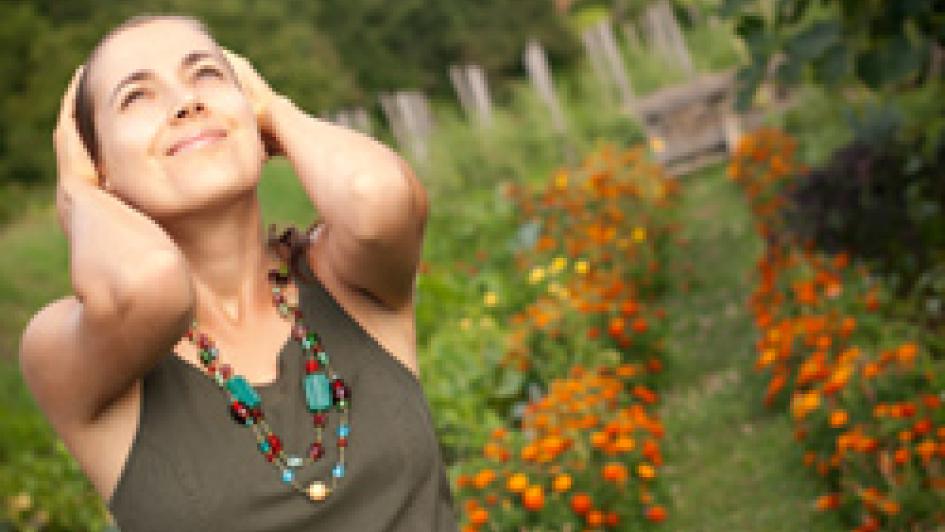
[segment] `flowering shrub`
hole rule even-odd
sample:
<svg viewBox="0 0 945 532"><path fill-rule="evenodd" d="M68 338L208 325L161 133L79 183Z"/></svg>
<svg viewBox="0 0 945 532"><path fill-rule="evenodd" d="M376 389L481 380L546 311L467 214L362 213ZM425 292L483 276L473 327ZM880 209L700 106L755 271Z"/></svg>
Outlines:
<svg viewBox="0 0 945 532"><path fill-rule="evenodd" d="M658 377L663 369L663 312L656 304L670 281L664 269L672 228L667 212L678 192L676 182L646 160L642 146L621 151L606 145L573 170L558 170L546 186L534 193L516 185L507 191L516 202L526 231L534 231L530 242L515 259L522 276L519 292L507 298L522 303L509 309L505 354L499 364L502 371L519 376L518 396L527 399L518 415L492 431L479 456L467 457L459 464L456 490L465 531L551 527L578 530L621 530L667 519L658 471L663 462L659 442L665 430L653 410L658 401ZM487 292L483 302L489 307L502 307L501 295ZM526 394L525 382L539 386L540 394Z"/></svg>
<svg viewBox="0 0 945 532"><path fill-rule="evenodd" d="M865 267L854 264L846 253L825 254L805 249L779 233L779 209L792 172L800 168L792 160L793 141L777 131L765 130L745 139L732 161L728 174L744 188L767 246L758 266L759 281L750 302L759 332L755 369L769 376L764 403L789 410L795 425L795 437L804 450L804 464L826 480L827 492L814 502L819 510L836 510L858 531L886 529L927 529L945 524L945 410L941 406L944 385L942 361L934 359L915 338L915 327L888 318L889 295Z"/></svg>

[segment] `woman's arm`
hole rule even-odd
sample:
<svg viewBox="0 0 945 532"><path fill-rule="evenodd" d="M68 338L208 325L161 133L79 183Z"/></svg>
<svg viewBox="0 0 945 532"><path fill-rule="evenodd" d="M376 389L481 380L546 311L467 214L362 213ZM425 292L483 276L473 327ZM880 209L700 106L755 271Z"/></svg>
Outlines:
<svg viewBox="0 0 945 532"><path fill-rule="evenodd" d="M404 159L385 145L365 135L310 116L284 97L273 92L244 58L227 51L227 56L248 96L256 109L261 132L268 145L289 159L310 199L324 220L324 257L333 273L348 285L366 292L389 308L398 309L411 302L428 209L427 196L421 183Z"/></svg>
<svg viewBox="0 0 945 532"><path fill-rule="evenodd" d="M272 136L291 163L308 195L325 221L325 256L335 274L349 285L365 290L390 308L400 308L411 300L421 251L428 206L424 188L403 158L381 143L361 133L312 117L301 110L286 98L277 97L269 108Z"/></svg>
<svg viewBox="0 0 945 532"><path fill-rule="evenodd" d="M68 239L71 281L75 294L47 305L33 316L21 337L19 358L23 378L47 417L61 433L91 424L174 346L187 329L193 314L194 294L185 259L173 241L155 221L98 186L99 175L77 132L73 104L81 68L74 76L64 96L54 137L58 175L56 204L59 221Z"/></svg>

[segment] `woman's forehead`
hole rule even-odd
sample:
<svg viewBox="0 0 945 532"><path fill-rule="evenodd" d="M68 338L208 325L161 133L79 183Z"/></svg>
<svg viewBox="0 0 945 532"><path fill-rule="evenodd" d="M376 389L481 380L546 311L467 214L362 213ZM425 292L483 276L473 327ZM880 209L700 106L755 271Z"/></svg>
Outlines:
<svg viewBox="0 0 945 532"><path fill-rule="evenodd" d="M159 75L176 72L183 59L194 52L208 52L218 56L220 52L216 43L195 24L185 20L159 19L124 29L107 37L95 51L92 58L93 64L91 84L97 102L103 102L120 82L128 76L138 71L152 71Z"/></svg>

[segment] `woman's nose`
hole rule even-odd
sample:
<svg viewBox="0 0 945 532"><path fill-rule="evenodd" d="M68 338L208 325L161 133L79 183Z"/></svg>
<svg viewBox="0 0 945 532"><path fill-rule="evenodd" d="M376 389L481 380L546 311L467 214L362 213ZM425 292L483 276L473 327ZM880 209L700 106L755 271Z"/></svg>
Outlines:
<svg viewBox="0 0 945 532"><path fill-rule="evenodd" d="M186 101L178 107L174 114L175 118L180 119L202 113L205 111L205 106L202 102L191 99Z"/></svg>

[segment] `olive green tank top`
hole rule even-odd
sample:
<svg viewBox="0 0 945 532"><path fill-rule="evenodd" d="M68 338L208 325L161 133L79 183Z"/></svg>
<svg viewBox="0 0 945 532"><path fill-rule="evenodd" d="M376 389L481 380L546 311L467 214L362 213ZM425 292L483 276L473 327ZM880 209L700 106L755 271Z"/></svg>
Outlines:
<svg viewBox="0 0 945 532"><path fill-rule="evenodd" d="M279 470L262 456L251 428L237 424L229 413L228 396L201 371L170 352L143 379L139 427L115 490L107 505L121 532L167 531L316 531L345 532L402 531L407 532L458 531L454 502L426 396L414 374L390 354L345 311L319 281L304 258L299 261L303 278L297 280L300 304L307 327L320 335L333 368L350 387L349 444L345 452L345 473L326 500L314 502L282 481ZM315 433L301 383L304 367L301 345L288 337L278 356L278 376L272 384L254 386L262 399L268 422L290 455L305 456ZM331 484L332 467L338 462L337 431L339 416L334 411L328 417L324 438L325 454L315 463L296 469L297 478L304 486L317 478Z"/></svg>

